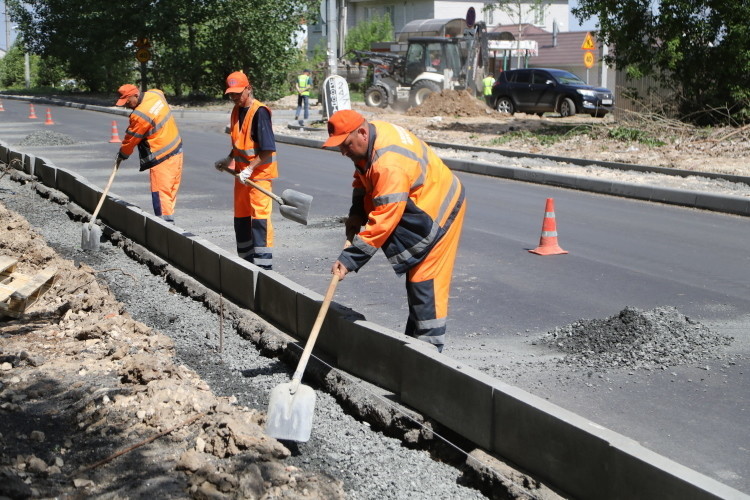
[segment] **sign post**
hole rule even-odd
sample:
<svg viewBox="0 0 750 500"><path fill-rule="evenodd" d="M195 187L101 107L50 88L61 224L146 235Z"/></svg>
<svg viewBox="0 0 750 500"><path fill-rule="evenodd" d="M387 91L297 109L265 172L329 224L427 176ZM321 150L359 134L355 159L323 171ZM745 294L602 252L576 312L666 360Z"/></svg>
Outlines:
<svg viewBox="0 0 750 500"><path fill-rule="evenodd" d="M327 120L338 110L351 109L351 104L348 83L344 77L337 75L331 75L325 79L323 87L324 91L324 104Z"/></svg>
<svg viewBox="0 0 750 500"><path fill-rule="evenodd" d="M145 92L148 88L147 81L147 64L151 57L151 50L150 52L151 45L148 38L144 37L140 37L135 43L136 50L135 57L140 62L141 80L141 92Z"/></svg>
<svg viewBox="0 0 750 500"><path fill-rule="evenodd" d="M586 70L586 83L589 84L589 69L594 66L595 59L594 55L592 51L596 48L593 37L590 32L587 32L583 42L580 48L585 51L583 59Z"/></svg>

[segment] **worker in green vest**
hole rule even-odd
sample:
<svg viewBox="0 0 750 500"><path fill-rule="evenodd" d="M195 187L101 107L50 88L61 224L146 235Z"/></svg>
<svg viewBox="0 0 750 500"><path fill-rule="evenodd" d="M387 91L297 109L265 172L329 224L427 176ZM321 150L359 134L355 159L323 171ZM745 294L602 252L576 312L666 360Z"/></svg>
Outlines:
<svg viewBox="0 0 750 500"><path fill-rule="evenodd" d="M299 118L304 106L304 120L307 120L309 116L309 102L310 90L312 87L312 80L310 75L311 73L309 69L305 69L302 74L298 76L297 81L295 85L298 96L297 107L295 115L295 120L299 120L299 123L302 127L303 123Z"/></svg>
<svg viewBox="0 0 750 500"><path fill-rule="evenodd" d="M483 93L485 101L488 106L492 107L491 99L492 97L492 88L496 81L494 77L490 74L482 80L483 84Z"/></svg>

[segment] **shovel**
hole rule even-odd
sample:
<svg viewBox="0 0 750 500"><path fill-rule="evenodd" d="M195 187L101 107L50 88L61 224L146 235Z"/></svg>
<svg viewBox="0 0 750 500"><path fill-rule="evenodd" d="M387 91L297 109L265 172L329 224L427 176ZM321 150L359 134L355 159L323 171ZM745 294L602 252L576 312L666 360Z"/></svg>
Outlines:
<svg viewBox="0 0 750 500"><path fill-rule="evenodd" d="M280 214L286 218L304 225L308 224L308 216L312 200L312 196L290 189L283 190L280 197L250 180L246 180L245 184L257 189L279 203ZM218 168L238 177L239 172L224 166Z"/></svg>
<svg viewBox="0 0 750 500"><path fill-rule="evenodd" d="M96 224L96 218L101 208L114 179L116 173L119 167L121 160L118 158L114 165L114 167L107 184L93 213L92 217L88 223L84 223L82 231L82 236L81 245L83 250L91 250L95 251L99 250L101 234L101 229Z"/></svg>
<svg viewBox="0 0 750 500"><path fill-rule="evenodd" d="M334 273L317 317L291 382L279 384L271 391L267 415L265 430L268 435L277 439L301 442L308 441L311 433L313 416L316 397L314 390L310 387L301 384L302 376L338 283L340 279L338 274Z"/></svg>

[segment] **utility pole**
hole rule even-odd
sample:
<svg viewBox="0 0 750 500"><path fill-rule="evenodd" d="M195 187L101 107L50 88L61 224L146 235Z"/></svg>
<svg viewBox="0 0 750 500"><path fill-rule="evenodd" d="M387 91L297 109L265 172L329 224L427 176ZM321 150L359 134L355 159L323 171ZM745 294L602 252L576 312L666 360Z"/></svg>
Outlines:
<svg viewBox="0 0 750 500"><path fill-rule="evenodd" d="M338 17L337 0L327 0L327 26L328 48L328 55L329 75L337 75L338 40Z"/></svg>
<svg viewBox="0 0 750 500"><path fill-rule="evenodd" d="M6 54L10 51L10 30L8 14L7 7L7 2L3 2L4 8L5 36L6 34L6 47L5 45Z"/></svg>

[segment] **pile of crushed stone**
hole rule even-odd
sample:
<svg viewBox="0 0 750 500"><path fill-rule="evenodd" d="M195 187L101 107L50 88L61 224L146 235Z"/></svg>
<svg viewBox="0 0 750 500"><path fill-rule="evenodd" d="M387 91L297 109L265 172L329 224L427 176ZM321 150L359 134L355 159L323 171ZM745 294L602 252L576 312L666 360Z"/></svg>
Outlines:
<svg viewBox="0 0 750 500"><path fill-rule="evenodd" d="M25 137L19 144L21 146L64 146L80 143L69 135L47 130L37 130Z"/></svg>
<svg viewBox="0 0 750 500"><path fill-rule="evenodd" d="M730 344L735 339L713 333L705 326L679 313L676 308L667 306L645 311L632 307L626 307L618 315L603 319L581 320L566 326L556 328L543 336L542 342L566 353L562 363L583 368L601 370L620 368L666 369L671 366L685 365L719 357L719 348Z"/></svg>
<svg viewBox="0 0 750 500"><path fill-rule="evenodd" d="M438 93L432 93L425 100L422 105L408 109L405 114L411 116L419 116L423 117L440 116L470 117L485 116L492 112L483 102L473 96L469 91L463 90L444 90Z"/></svg>

